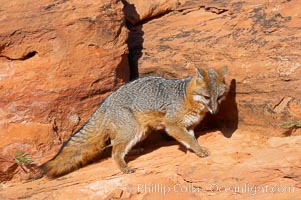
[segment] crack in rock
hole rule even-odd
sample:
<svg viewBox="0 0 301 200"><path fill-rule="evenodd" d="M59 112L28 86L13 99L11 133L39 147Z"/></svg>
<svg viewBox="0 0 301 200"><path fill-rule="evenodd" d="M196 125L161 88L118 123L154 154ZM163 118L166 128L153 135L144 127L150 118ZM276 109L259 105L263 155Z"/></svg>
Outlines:
<svg viewBox="0 0 301 200"><path fill-rule="evenodd" d="M8 56L4 55L0 55L0 57L3 57L7 59L7 60L14 61L18 61L16 60L22 61L27 60L35 56L38 52L36 51L33 51L29 52L23 56L19 58L12 58Z"/></svg>
<svg viewBox="0 0 301 200"><path fill-rule="evenodd" d="M215 7L211 6L207 6L200 4L198 5L194 5L188 6L177 8L173 11L179 11L181 12L187 10L191 10L193 11L195 9L199 9L203 8L206 11L214 13L218 15L226 12L229 11L228 9Z"/></svg>

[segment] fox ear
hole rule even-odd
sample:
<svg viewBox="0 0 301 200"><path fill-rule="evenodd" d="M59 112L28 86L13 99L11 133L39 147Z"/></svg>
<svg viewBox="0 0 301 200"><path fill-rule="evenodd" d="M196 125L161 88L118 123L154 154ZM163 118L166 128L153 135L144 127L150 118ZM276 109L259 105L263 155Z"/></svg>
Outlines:
<svg viewBox="0 0 301 200"><path fill-rule="evenodd" d="M228 72L228 68L229 67L226 66L222 67L220 70L219 68L219 72L223 75L224 75Z"/></svg>
<svg viewBox="0 0 301 200"><path fill-rule="evenodd" d="M205 71L202 69L198 69L200 68L195 67L196 73L196 77L202 79L203 79L205 75Z"/></svg>

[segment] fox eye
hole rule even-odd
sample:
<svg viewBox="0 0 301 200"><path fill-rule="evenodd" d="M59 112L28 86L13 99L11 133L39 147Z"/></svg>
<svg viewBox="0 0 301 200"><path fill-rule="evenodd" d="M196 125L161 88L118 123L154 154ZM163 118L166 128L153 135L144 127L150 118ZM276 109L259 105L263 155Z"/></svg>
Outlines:
<svg viewBox="0 0 301 200"><path fill-rule="evenodd" d="M222 95L220 96L219 96L217 100L219 100L224 96Z"/></svg>
<svg viewBox="0 0 301 200"><path fill-rule="evenodd" d="M205 96L203 97L207 100L210 100L210 96Z"/></svg>

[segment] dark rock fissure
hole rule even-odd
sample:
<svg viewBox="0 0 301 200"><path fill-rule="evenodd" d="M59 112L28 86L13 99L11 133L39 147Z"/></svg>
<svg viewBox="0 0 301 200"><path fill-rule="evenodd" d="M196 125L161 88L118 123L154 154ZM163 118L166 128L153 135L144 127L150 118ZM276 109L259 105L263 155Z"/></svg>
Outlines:
<svg viewBox="0 0 301 200"><path fill-rule="evenodd" d="M30 52L29 52L23 56L19 58L12 58L8 56L2 55L0 55L0 57L3 57L7 59L7 60L14 61L18 60L21 61L27 60L35 56L38 52L36 51L32 51Z"/></svg>

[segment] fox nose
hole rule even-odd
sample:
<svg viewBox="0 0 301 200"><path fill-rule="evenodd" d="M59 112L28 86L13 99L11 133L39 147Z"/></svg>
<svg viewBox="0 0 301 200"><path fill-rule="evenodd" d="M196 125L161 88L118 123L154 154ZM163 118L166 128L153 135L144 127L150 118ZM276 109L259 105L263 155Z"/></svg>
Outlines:
<svg viewBox="0 0 301 200"><path fill-rule="evenodd" d="M218 111L218 106L215 104L210 103L209 108L210 109L208 109L211 114L216 114Z"/></svg>
<svg viewBox="0 0 301 200"><path fill-rule="evenodd" d="M211 109L209 110L211 114L215 114L218 113L218 109Z"/></svg>

